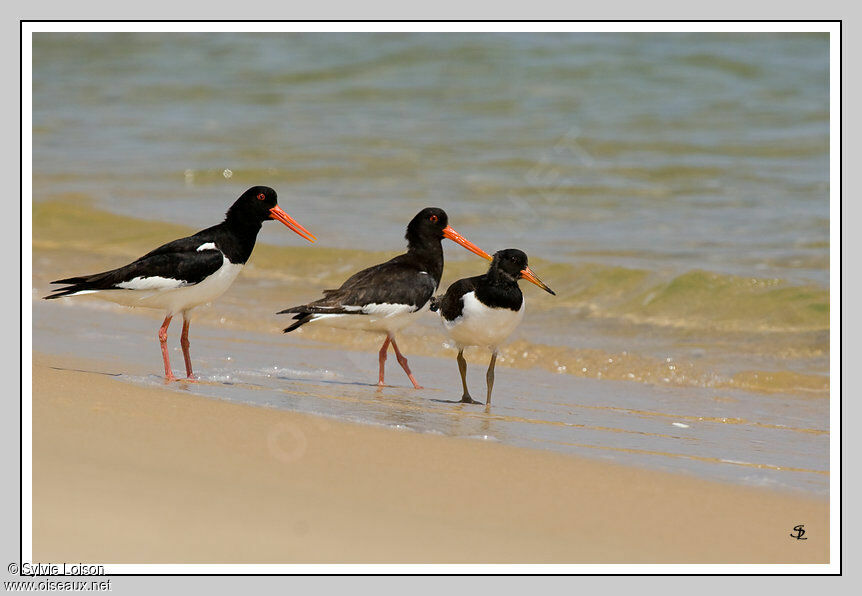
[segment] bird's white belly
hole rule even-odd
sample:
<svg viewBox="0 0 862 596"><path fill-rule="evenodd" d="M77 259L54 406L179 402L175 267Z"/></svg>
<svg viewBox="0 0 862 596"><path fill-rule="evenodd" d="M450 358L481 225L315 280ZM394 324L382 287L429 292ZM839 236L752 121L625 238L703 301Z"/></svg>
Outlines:
<svg viewBox="0 0 862 596"><path fill-rule="evenodd" d="M525 302L522 298L521 308L517 311L505 308L491 308L481 303L476 297L474 292L469 292L462 297L463 303L463 310L461 316L452 321L443 320L444 325L450 336L461 347L472 345L480 346L497 347L508 338L520 323L524 314Z"/></svg>
<svg viewBox="0 0 862 596"><path fill-rule="evenodd" d="M165 287L154 289L121 289L100 291L95 295L100 298L131 307L151 308L163 310L172 315L212 301L221 296L232 284L242 269L243 264L232 264L224 257L223 265L215 272L197 284L171 288ZM144 278L136 282L138 287L146 288L148 279Z"/></svg>
<svg viewBox="0 0 862 596"><path fill-rule="evenodd" d="M417 310L408 305L400 305L380 304L366 306L364 310L367 314L316 314L309 322L343 329L360 330L393 334L409 324L415 319L416 315L427 307Z"/></svg>

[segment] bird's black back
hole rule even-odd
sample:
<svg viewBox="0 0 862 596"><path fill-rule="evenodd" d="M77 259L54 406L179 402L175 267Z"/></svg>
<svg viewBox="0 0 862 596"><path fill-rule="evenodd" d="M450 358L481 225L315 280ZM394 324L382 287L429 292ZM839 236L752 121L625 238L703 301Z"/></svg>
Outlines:
<svg viewBox="0 0 862 596"><path fill-rule="evenodd" d="M313 314L335 314L358 315L367 314L357 309L372 304L401 304L411 306L415 312L424 307L438 287L443 268L442 248L438 259L423 258L409 252L395 257L387 262L364 269L351 276L337 289L324 290L324 297L313 302L279 311L279 314L295 314L294 319L298 321L284 331L291 331L311 320Z"/></svg>
<svg viewBox="0 0 862 596"><path fill-rule="evenodd" d="M344 305L363 306L368 304L393 303L409 305L419 309L425 305L439 285L442 274L442 255L439 263L420 258L410 253L406 253L395 257L387 262L370 267L355 274L349 278L337 290L325 290L322 298L311 305Z"/></svg>

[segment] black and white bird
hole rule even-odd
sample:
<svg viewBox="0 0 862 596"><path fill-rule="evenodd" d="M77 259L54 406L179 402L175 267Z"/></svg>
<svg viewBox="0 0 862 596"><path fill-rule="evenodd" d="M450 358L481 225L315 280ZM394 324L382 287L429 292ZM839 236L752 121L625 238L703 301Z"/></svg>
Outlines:
<svg viewBox="0 0 862 596"><path fill-rule="evenodd" d="M556 294L529 269L527 255L519 249L505 249L495 253L488 272L483 275L461 279L451 284L446 293L431 300L431 311L439 311L445 329L458 347L457 360L463 388L462 403L481 403L473 400L469 393L466 380L466 361L462 353L467 346L487 346L493 352L486 375L487 387L486 404L490 405L494 379L494 370L499 346L506 340L521 322L525 309L525 301L518 284L518 279L526 279L553 295Z"/></svg>
<svg viewBox="0 0 862 596"><path fill-rule="evenodd" d="M66 285L44 299L50 299L91 294L97 297L127 306L163 310L167 314L158 333L164 364L166 381L174 381L167 350L167 330L173 316L182 312L184 322L181 338L187 377L193 379L188 336L191 309L214 300L229 288L250 257L263 222L276 219L307 240L314 242L317 238L277 206L277 191L265 186L255 186L243 193L228 210L223 222L193 235L165 244L127 265L110 271L58 280L50 283Z"/></svg>
<svg viewBox="0 0 862 596"><path fill-rule="evenodd" d="M393 347L398 361L415 388L421 389L410 370L407 360L400 351L395 340L395 333L411 322L428 304L439 285L444 265L444 255L441 242L444 237L450 239L483 258L492 259L488 254L449 227L447 214L441 208L424 208L409 222L405 236L408 242L407 252L381 264L363 270L353 275L336 290L324 290L324 297L311 303L282 310L278 314L294 314L295 322L284 330L285 334L309 323L317 323L339 328L365 330L384 334L385 338L379 353L379 386L384 386L384 367L389 344Z"/></svg>

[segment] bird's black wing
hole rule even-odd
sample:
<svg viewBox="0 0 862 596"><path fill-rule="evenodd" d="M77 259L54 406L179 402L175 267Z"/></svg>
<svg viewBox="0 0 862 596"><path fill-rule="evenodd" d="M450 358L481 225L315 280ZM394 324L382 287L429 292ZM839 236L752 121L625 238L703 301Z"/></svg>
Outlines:
<svg viewBox="0 0 862 596"><path fill-rule="evenodd" d="M316 301L282 310L277 314L295 314L294 319L299 322L290 326L286 331L292 330L311 320L314 314L334 314L357 315L382 314L380 305L390 305L395 308L402 306L409 307L412 312L423 308L432 296L437 287L437 280L408 259L403 254L387 262L365 269L353 275L338 289L324 291L324 297Z"/></svg>
<svg viewBox="0 0 862 596"><path fill-rule="evenodd" d="M445 294L432 298L431 310L435 311L439 310L444 319L451 321L462 315L464 303L462 299L464 295L472 291L475 291L482 276L461 279L451 284Z"/></svg>
<svg viewBox="0 0 862 596"><path fill-rule="evenodd" d="M324 290L324 297L308 304L289 308L278 313L326 313L349 314L369 314L361 309L374 304L393 304L406 305L418 310L426 304L436 289L437 283L431 275L416 268L393 260L367 269L354 274L338 290Z"/></svg>
<svg viewBox="0 0 862 596"><path fill-rule="evenodd" d="M46 299L54 299L88 290L138 289L147 290L170 289L197 284L220 268L224 262L224 257L214 244L206 242L207 236L196 235L174 241L157 248L131 263L119 268L95 274L74 277L53 281L52 284L64 284L68 287L55 289Z"/></svg>

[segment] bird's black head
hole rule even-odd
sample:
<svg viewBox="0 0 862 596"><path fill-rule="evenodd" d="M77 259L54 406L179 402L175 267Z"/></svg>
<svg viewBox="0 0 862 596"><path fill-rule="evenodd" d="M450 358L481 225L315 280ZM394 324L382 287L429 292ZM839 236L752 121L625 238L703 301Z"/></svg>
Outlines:
<svg viewBox="0 0 862 596"><path fill-rule="evenodd" d="M444 231L448 224L448 216L444 210L436 207L429 207L422 210L412 219L408 225L405 237L410 244L427 242L444 238Z"/></svg>
<svg viewBox="0 0 862 596"><path fill-rule="evenodd" d="M243 227L256 227L257 230L263 222L269 220L275 220L280 221L296 233L312 242L316 240L314 236L280 208L277 203L277 194L275 190L266 186L255 186L244 192L229 209L226 215L226 221L233 225Z"/></svg>
<svg viewBox="0 0 862 596"><path fill-rule="evenodd" d="M227 213L227 219L237 220L241 219L247 222L255 222L260 223L272 219L271 210L277 206L277 194L275 190L269 187L263 186L255 186L244 192L234 203L229 209Z"/></svg>
<svg viewBox="0 0 862 596"><path fill-rule="evenodd" d="M536 276L528 266L528 258L525 252L518 249L511 248L498 251L494 254L489 273L504 276L502 277L516 281L520 279L525 279L536 285L554 296L556 294Z"/></svg>
<svg viewBox="0 0 862 596"><path fill-rule="evenodd" d="M419 212L409 223L405 237L408 241L408 251L421 251L431 249L438 252L441 246L440 241L444 238L448 238L472 252L490 261L492 257L480 248L459 234L448 225L448 216L444 210L436 207L428 207Z"/></svg>
<svg viewBox="0 0 862 596"><path fill-rule="evenodd" d="M495 270L503 274L516 280L521 279L521 272L528 267L528 257L522 250L510 248L498 251L494 254L490 269Z"/></svg>

